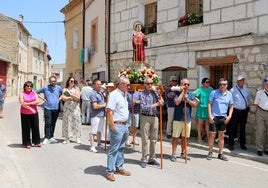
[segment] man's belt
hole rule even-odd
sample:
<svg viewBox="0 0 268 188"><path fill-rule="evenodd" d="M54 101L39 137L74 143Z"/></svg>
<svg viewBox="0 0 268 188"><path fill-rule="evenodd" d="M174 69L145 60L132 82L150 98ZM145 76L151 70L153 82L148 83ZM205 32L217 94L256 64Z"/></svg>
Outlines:
<svg viewBox="0 0 268 188"><path fill-rule="evenodd" d="M142 113L143 116L148 116L157 117L157 115L154 115Z"/></svg>
<svg viewBox="0 0 268 188"><path fill-rule="evenodd" d="M114 121L114 124L117 124L126 125L127 122Z"/></svg>
<svg viewBox="0 0 268 188"><path fill-rule="evenodd" d="M268 112L268 110L266 110L262 108L259 106L258 107L259 109L263 111Z"/></svg>

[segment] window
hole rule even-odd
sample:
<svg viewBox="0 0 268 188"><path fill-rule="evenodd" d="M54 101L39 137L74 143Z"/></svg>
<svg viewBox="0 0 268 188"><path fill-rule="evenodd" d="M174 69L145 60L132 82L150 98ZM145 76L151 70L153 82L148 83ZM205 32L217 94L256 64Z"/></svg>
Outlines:
<svg viewBox="0 0 268 188"><path fill-rule="evenodd" d="M187 14L192 13L203 15L203 0L185 0L186 9L185 13Z"/></svg>
<svg viewBox="0 0 268 188"><path fill-rule="evenodd" d="M95 52L93 53L97 52L98 46L98 18L95 18L91 23L91 53Z"/></svg>
<svg viewBox="0 0 268 188"><path fill-rule="evenodd" d="M145 34L156 33L157 31L157 3L155 3L157 2L145 5L145 18L143 31Z"/></svg>
<svg viewBox="0 0 268 188"><path fill-rule="evenodd" d="M218 88L218 80L221 78L226 78L228 81L228 89L232 88L232 77L233 73L232 64L228 64L230 65L223 65L211 66L210 69L210 83L213 88L216 89Z"/></svg>
<svg viewBox="0 0 268 188"><path fill-rule="evenodd" d="M203 0L185 0L185 13L184 15L180 14L179 17L180 17L178 22L178 26L186 26L188 25L202 23L203 21Z"/></svg>

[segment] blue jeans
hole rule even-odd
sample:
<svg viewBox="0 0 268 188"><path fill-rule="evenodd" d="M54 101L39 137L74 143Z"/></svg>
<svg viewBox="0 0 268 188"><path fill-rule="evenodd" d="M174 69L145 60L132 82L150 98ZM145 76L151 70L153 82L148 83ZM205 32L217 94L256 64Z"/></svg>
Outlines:
<svg viewBox="0 0 268 188"><path fill-rule="evenodd" d="M54 137L54 133L57 119L58 117L59 111L57 110L52 110L44 109L44 116L45 126L44 130L45 134L45 138L49 139L53 137Z"/></svg>
<svg viewBox="0 0 268 188"><path fill-rule="evenodd" d="M114 173L115 168L119 169L119 170L123 169L124 159L124 154L125 142L127 138L128 134L128 127L125 125L119 125L115 124L116 127L114 132L110 128L110 144L107 155L107 168L106 172L109 174L110 173Z"/></svg>

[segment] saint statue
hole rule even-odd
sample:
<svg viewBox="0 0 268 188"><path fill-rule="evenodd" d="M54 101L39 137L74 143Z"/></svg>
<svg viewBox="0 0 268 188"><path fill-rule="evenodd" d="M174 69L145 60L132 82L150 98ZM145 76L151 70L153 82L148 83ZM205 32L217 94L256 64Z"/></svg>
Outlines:
<svg viewBox="0 0 268 188"><path fill-rule="evenodd" d="M133 59L134 63L144 63L145 61L145 49L144 47L148 45L148 43L146 35L142 33L142 23L138 21L136 22L135 22L133 26L135 31L134 32L132 36L133 55Z"/></svg>

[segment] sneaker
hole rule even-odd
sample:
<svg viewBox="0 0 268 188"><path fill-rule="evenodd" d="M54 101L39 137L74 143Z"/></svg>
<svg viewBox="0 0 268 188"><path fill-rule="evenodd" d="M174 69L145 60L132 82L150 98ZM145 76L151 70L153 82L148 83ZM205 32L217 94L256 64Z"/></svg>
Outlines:
<svg viewBox="0 0 268 188"><path fill-rule="evenodd" d="M98 153L98 150L94 147L90 147L89 151L94 153Z"/></svg>
<svg viewBox="0 0 268 188"><path fill-rule="evenodd" d="M146 168L147 164L146 162L141 162L141 164L140 164L142 168Z"/></svg>
<svg viewBox="0 0 268 188"><path fill-rule="evenodd" d="M177 158L175 154L172 154L170 159L172 162L176 162L177 160Z"/></svg>
<svg viewBox="0 0 268 188"><path fill-rule="evenodd" d="M79 137L78 136L76 140L77 144L82 144L82 143Z"/></svg>
<svg viewBox="0 0 268 188"><path fill-rule="evenodd" d="M208 160L212 160L213 153L211 152L209 152L207 157L205 158Z"/></svg>
<svg viewBox="0 0 268 188"><path fill-rule="evenodd" d="M49 143L57 143L58 141L54 138L53 137L49 139Z"/></svg>
<svg viewBox="0 0 268 188"><path fill-rule="evenodd" d="M42 143L44 145L45 145L50 141L46 138L45 138Z"/></svg>
<svg viewBox="0 0 268 188"><path fill-rule="evenodd" d="M160 164L154 159L150 161L149 160L148 164L151 165L159 166Z"/></svg>
<svg viewBox="0 0 268 188"><path fill-rule="evenodd" d="M225 161L229 161L228 160L226 156L222 154L218 154L218 159Z"/></svg>
<svg viewBox="0 0 268 188"><path fill-rule="evenodd" d="M186 157L184 153L181 153L180 158L185 159L185 157ZM187 160L191 160L190 157L187 156Z"/></svg>
<svg viewBox="0 0 268 188"><path fill-rule="evenodd" d="M29 145L27 145L26 148L29 149L32 147Z"/></svg>
<svg viewBox="0 0 268 188"><path fill-rule="evenodd" d="M68 140L65 140L61 143L65 144L69 144L70 142L70 140L66 139Z"/></svg>
<svg viewBox="0 0 268 188"><path fill-rule="evenodd" d="M98 144L97 147L97 149L102 150L104 149L104 145L102 144Z"/></svg>

